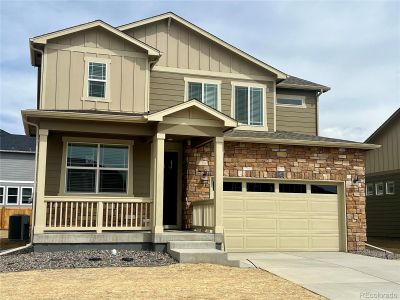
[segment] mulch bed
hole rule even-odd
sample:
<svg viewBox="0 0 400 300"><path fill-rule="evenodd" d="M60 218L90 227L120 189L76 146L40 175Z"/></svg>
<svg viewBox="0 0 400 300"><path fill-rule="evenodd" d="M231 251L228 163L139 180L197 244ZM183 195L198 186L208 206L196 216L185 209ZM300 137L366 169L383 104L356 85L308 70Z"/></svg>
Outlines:
<svg viewBox="0 0 400 300"><path fill-rule="evenodd" d="M106 267L153 266L163 266L176 263L176 261L167 254L158 252L148 251L117 250L117 255L113 256L109 250L91 250L69 251L45 252L33 252L29 249L22 252L0 256L0 273L7 272L16 272L34 270L57 269L86 268Z"/></svg>

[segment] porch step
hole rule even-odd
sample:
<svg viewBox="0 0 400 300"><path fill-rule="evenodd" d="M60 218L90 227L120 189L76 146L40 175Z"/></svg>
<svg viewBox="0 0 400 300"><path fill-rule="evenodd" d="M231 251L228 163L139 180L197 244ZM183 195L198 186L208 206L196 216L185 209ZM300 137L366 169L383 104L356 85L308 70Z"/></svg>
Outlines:
<svg viewBox="0 0 400 300"><path fill-rule="evenodd" d="M168 243L167 248L167 252L176 260L181 263L206 263L217 264L234 267L247 267L246 264L241 263L239 260L229 260L226 252L219 250L215 248L216 246L214 242L196 241L172 241Z"/></svg>

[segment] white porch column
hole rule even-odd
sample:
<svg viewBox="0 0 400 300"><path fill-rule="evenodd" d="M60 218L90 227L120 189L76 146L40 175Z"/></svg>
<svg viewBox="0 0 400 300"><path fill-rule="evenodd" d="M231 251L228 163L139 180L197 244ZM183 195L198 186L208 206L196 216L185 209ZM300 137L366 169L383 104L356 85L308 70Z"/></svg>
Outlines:
<svg viewBox="0 0 400 300"><path fill-rule="evenodd" d="M215 217L214 221L215 227L214 229L215 233L223 233L223 171L224 149L224 137L215 137L214 140L215 165L215 169L214 184L215 182L214 191L214 203Z"/></svg>
<svg viewBox="0 0 400 300"><path fill-rule="evenodd" d="M154 165L153 178L153 233L163 233L163 205L164 171L164 148L165 134L161 133L157 133L153 139L153 143L152 152Z"/></svg>
<svg viewBox="0 0 400 300"><path fill-rule="evenodd" d="M37 171L36 196L35 211L36 209L35 222L34 233L43 233L44 229L46 226L46 203L44 202L45 190L46 165L47 153L47 149L48 129L39 129L39 137L35 137L39 140Z"/></svg>

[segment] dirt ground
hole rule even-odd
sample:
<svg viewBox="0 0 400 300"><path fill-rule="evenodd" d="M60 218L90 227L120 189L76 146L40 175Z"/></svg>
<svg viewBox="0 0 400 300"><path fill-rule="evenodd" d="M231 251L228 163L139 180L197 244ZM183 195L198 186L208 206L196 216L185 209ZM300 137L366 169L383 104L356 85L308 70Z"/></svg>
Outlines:
<svg viewBox="0 0 400 300"><path fill-rule="evenodd" d="M400 253L400 238L393 238L373 237L368 237L368 239L367 243L384 249L390 251L394 253Z"/></svg>
<svg viewBox="0 0 400 300"><path fill-rule="evenodd" d="M262 270L256 269L243 269L226 267L217 265L201 264L177 264L163 267L142 267L120 268L86 269L53 270L6 273L0 274L0 290L2 299L119 299L265 299L269 298L276 299L326 299L295 284ZM19 282L24 284L14 284Z"/></svg>

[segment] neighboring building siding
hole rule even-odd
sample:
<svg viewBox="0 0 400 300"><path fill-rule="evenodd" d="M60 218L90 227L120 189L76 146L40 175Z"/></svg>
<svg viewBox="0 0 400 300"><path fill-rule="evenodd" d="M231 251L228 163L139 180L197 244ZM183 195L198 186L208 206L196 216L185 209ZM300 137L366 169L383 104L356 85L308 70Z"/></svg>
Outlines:
<svg viewBox="0 0 400 300"><path fill-rule="evenodd" d="M277 89L277 95L281 94L288 95L305 96L305 102L306 106L307 107L303 108L276 106L276 116L277 120L276 124L277 128L276 127L277 131L285 131L303 133L313 135L317 135L317 108L316 91L308 91L285 89Z"/></svg>
<svg viewBox="0 0 400 300"><path fill-rule="evenodd" d="M137 112L147 112L146 74L148 66L147 57L141 49L102 29L91 29L68 35L64 37L50 40L45 49L44 80L43 100L41 104L41 109L58 110L81 110L94 109L108 111ZM84 57L95 57L111 59L110 68L110 102L82 101L84 85L85 64Z"/></svg>
<svg viewBox="0 0 400 300"><path fill-rule="evenodd" d="M231 82L237 80L228 78L218 77L220 78L189 75L174 73L152 71L150 79L150 111L153 112L159 111L184 102L185 86L184 77L189 77L209 79L220 80L221 82L221 109L222 113L233 117L231 109L232 107L232 87ZM251 82L255 82L265 84L267 88L266 98L267 116L267 124L270 131L273 131L274 117L274 104L273 81L248 81Z"/></svg>
<svg viewBox="0 0 400 300"><path fill-rule="evenodd" d="M35 158L35 154L18 153L4 152L0 152L0 180L5 181L34 181Z"/></svg>
<svg viewBox="0 0 400 300"><path fill-rule="evenodd" d="M128 184L133 186L133 192L134 196L143 197L150 197L150 157L151 153L150 144L136 139L133 146L133 178L130 179ZM60 180L61 176L63 144L61 135L50 134L48 138L48 145L46 167L46 180L45 195L50 196L59 195L60 189Z"/></svg>
<svg viewBox="0 0 400 300"><path fill-rule="evenodd" d="M376 144L383 146L381 148L370 151L367 152L366 159L366 173L369 174L380 172L396 170L400 170L400 116L395 121L390 124L377 136L372 140L368 142Z"/></svg>
<svg viewBox="0 0 400 300"><path fill-rule="evenodd" d="M367 196L366 206L367 222L367 230L368 236L393 237L400 237L400 170L397 171L375 176L367 176L366 183L370 183L374 184L374 195L370 196ZM386 195L386 182L393 181L395 182L395 195ZM379 196L375 195L375 184L380 182L384 183L384 195Z"/></svg>
<svg viewBox="0 0 400 300"><path fill-rule="evenodd" d="M157 66L217 72L249 74L275 77L273 74L241 57L233 52L228 50L185 26L172 20L168 29L168 19L158 21L124 31L129 35L134 37L160 50L162 54L161 59L157 62Z"/></svg>

